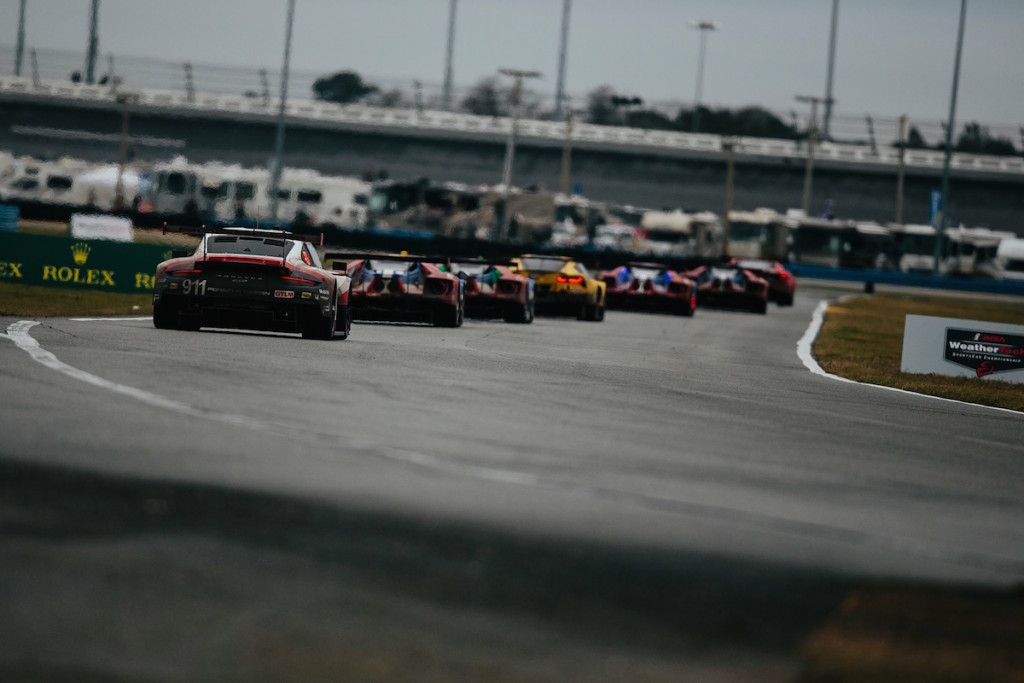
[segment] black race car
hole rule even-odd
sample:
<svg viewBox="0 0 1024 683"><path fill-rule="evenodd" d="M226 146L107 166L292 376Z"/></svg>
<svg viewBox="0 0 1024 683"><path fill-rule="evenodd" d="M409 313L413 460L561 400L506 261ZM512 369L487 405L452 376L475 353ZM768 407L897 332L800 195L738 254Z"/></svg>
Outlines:
<svg viewBox="0 0 1024 683"><path fill-rule="evenodd" d="M241 228L223 228L203 234L194 252L174 253L172 258L159 264L156 271L153 311L154 326L161 329L197 330L202 327L212 327L301 333L303 337L321 339L348 338L351 324L349 305L350 278L343 273L324 269L315 246L301 237L283 231Z"/></svg>

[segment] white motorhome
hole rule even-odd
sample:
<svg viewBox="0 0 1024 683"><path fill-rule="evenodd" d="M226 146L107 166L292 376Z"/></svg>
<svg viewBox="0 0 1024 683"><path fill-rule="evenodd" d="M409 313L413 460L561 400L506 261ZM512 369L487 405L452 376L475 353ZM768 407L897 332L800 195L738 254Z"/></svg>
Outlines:
<svg viewBox="0 0 1024 683"><path fill-rule="evenodd" d="M123 171L116 165L106 165L90 169L77 176L74 180L71 203L76 206L106 211L117 209L117 189L119 176L121 184L121 207L130 207L135 205L140 195L141 180L138 172L128 166Z"/></svg>
<svg viewBox="0 0 1024 683"><path fill-rule="evenodd" d="M795 220L768 208L758 208L752 211L730 211L728 216L727 249L728 255L737 257L787 260L788 256L787 246L791 231L797 224Z"/></svg>
<svg viewBox="0 0 1024 683"><path fill-rule="evenodd" d="M1003 279L1024 281L1024 239L1013 237L1001 241L998 246L995 262L998 274Z"/></svg>
<svg viewBox="0 0 1024 683"><path fill-rule="evenodd" d="M712 212L688 213L678 210L669 212L661 211L647 211L642 217L640 226L643 237L639 247L639 251L657 256L706 257L714 257L722 254L722 226L720 218Z"/></svg>
<svg viewBox="0 0 1024 683"><path fill-rule="evenodd" d="M183 157L178 157L170 162L157 163L153 166L145 196L140 199L139 211L167 215L190 215L199 216L203 202L202 189L202 166L190 163Z"/></svg>
<svg viewBox="0 0 1024 683"><path fill-rule="evenodd" d="M314 172L297 169L284 169L280 187L281 204L279 214L282 220L292 223L302 214L310 226L331 226L344 228L364 227L368 220L368 200L373 186L359 178L343 176L323 176Z"/></svg>
<svg viewBox="0 0 1024 683"><path fill-rule="evenodd" d="M43 162L30 159L15 165L15 171L8 183L0 191L0 199L11 201L40 202L59 205L75 205L74 190L77 176L89 167L86 162L74 159L62 159L56 162Z"/></svg>

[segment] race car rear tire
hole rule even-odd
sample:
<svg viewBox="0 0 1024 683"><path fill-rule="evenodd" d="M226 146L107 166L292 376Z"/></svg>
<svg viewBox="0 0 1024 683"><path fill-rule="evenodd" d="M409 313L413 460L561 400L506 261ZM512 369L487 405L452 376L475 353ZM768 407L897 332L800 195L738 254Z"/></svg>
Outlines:
<svg viewBox="0 0 1024 683"><path fill-rule="evenodd" d="M753 312L758 313L763 315L767 313L768 305L767 298L763 300L759 300L753 307Z"/></svg>
<svg viewBox="0 0 1024 683"><path fill-rule="evenodd" d="M779 299L778 304L781 308L781 306L792 306L794 302L794 293L788 293L783 295Z"/></svg>
<svg viewBox="0 0 1024 683"><path fill-rule="evenodd" d="M579 319L592 322L599 322L603 321L605 313L605 308L603 304L586 304Z"/></svg>
<svg viewBox="0 0 1024 683"><path fill-rule="evenodd" d="M177 329L188 331L199 331L201 326L201 315L189 315L179 314L177 324Z"/></svg>
<svg viewBox="0 0 1024 683"><path fill-rule="evenodd" d="M533 305L529 303L520 308L511 307L507 308L504 312L503 318L505 322L517 324L529 324L533 322L534 316Z"/></svg>
<svg viewBox="0 0 1024 683"><path fill-rule="evenodd" d="M676 304L675 313L678 315L686 317L693 317L695 308L690 299L683 300L685 301L680 301Z"/></svg>
<svg viewBox="0 0 1024 683"><path fill-rule="evenodd" d="M434 314L433 319L434 326L439 327L456 328L462 326L462 309L458 306L451 306L437 309Z"/></svg>
<svg viewBox="0 0 1024 683"><path fill-rule="evenodd" d="M352 315L351 311L347 305L338 308L337 321L335 331L337 338L344 340L348 338L351 330L352 320Z"/></svg>
<svg viewBox="0 0 1024 683"><path fill-rule="evenodd" d="M153 323L155 328L160 329L174 329L178 328L178 311L167 304L161 304L153 306Z"/></svg>
<svg viewBox="0 0 1024 683"><path fill-rule="evenodd" d="M301 330L301 334L304 339L315 339L329 341L334 339L337 320L338 309L335 307L334 314L329 318L318 315L311 316L305 322Z"/></svg>

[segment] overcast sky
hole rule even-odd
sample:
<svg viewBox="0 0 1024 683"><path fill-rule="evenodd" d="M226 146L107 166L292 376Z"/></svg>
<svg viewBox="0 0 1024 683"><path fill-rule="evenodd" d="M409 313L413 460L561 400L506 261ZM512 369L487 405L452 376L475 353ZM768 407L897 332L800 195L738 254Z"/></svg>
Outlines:
<svg viewBox="0 0 1024 683"><path fill-rule="evenodd" d="M784 111L795 109L794 94L824 95L831 0L572 0L567 85L569 93L581 96L600 84L650 100L692 102L695 90L699 37L689 26L692 20L712 19L721 27L708 38L703 102L717 107L757 104ZM838 43L834 91L837 111L938 120L948 115L960 0L840 0ZM308 71L356 70L367 79L411 79L440 85L443 78L449 0L297 0L292 67ZM287 0L100 0L101 52L125 61L133 55L172 60L280 68ZM556 86L562 0L458 0L454 72L456 86L468 86L503 67L537 69L544 74L534 89L553 94ZM1024 0L969 0L957 120L1024 125ZM85 51L90 0L27 0L27 45ZM18 0L0 0L0 44L12 46L16 39Z"/></svg>

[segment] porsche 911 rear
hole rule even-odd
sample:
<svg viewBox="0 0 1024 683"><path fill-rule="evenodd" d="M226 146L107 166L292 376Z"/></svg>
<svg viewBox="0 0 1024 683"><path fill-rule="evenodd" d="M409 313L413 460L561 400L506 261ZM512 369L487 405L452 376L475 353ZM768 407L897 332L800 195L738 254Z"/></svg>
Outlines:
<svg viewBox="0 0 1024 683"><path fill-rule="evenodd" d="M322 336L319 332L332 324L335 316L332 287L311 274L282 267L280 259L256 259L252 260L185 261L171 264L158 275L153 299L155 324L159 327L187 329L213 327L281 332L300 332L307 336Z"/></svg>

